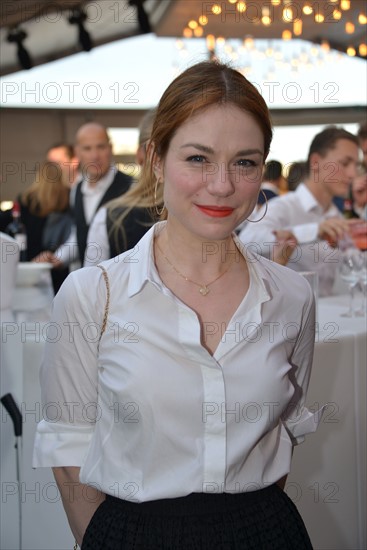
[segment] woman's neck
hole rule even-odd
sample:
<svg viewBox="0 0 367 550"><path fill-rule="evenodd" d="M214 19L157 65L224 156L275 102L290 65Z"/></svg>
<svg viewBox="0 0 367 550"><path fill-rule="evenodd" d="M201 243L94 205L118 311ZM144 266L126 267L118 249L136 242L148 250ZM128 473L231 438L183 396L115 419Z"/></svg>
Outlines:
<svg viewBox="0 0 367 550"><path fill-rule="evenodd" d="M168 221L157 237L157 246L159 251L165 258L170 267L178 271L187 277L195 278L202 280L208 280L226 271L234 262L239 260L240 253L231 235L222 240L215 240L203 239L198 236L193 235L184 229L178 232Z"/></svg>

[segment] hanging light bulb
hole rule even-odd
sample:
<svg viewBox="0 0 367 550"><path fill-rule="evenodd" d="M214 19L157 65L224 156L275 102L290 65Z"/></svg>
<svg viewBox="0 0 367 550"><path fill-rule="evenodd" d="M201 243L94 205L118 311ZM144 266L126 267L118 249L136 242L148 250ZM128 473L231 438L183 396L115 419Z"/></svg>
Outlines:
<svg viewBox="0 0 367 550"><path fill-rule="evenodd" d="M345 27L345 32L348 34L353 34L355 30L355 25L351 22L346 22Z"/></svg>
<svg viewBox="0 0 367 550"><path fill-rule="evenodd" d="M352 57L356 56L356 51L354 47L353 46L349 46L347 49L347 54Z"/></svg>
<svg viewBox="0 0 367 550"><path fill-rule="evenodd" d="M360 13L358 16L358 20L359 24L364 25L367 23L367 17L364 13Z"/></svg>
<svg viewBox="0 0 367 550"><path fill-rule="evenodd" d="M341 11L339 9L335 9L332 14L334 19L337 20L337 21L341 19L342 15Z"/></svg>
<svg viewBox="0 0 367 550"><path fill-rule="evenodd" d="M210 34L206 36L206 44L209 51L214 51L215 49L215 39L214 35Z"/></svg>
<svg viewBox="0 0 367 550"><path fill-rule="evenodd" d="M366 57L367 55L367 45L364 43L363 43L359 45L359 55L363 57Z"/></svg>
<svg viewBox="0 0 367 550"><path fill-rule="evenodd" d="M183 31L183 36L186 38L191 38L193 36L193 32L189 27L185 27Z"/></svg>
<svg viewBox="0 0 367 550"><path fill-rule="evenodd" d="M193 30L197 28L198 26L198 25L197 21L193 20L190 20L188 23L188 27Z"/></svg>
<svg viewBox="0 0 367 550"><path fill-rule="evenodd" d="M341 0L340 2L340 6L341 10L346 11L350 9L350 0Z"/></svg>
<svg viewBox="0 0 367 550"><path fill-rule="evenodd" d="M193 32L194 32L194 36L198 38L202 37L203 35L203 28L200 26L199 26L195 28Z"/></svg>
<svg viewBox="0 0 367 550"><path fill-rule="evenodd" d="M294 12L292 7L291 4L287 5L284 6L282 13L282 18L284 22L292 22L294 18Z"/></svg>
<svg viewBox="0 0 367 550"><path fill-rule="evenodd" d="M239 1L236 6L237 11L241 13L243 13L246 11L247 5L246 7L246 2L242 1Z"/></svg>
<svg viewBox="0 0 367 550"><path fill-rule="evenodd" d="M204 15L201 15L198 19L199 24L203 26L207 25L208 21L208 17Z"/></svg>
<svg viewBox="0 0 367 550"><path fill-rule="evenodd" d="M307 3L303 6L302 10L305 15L311 15L313 11L313 8L311 4Z"/></svg>
<svg viewBox="0 0 367 550"><path fill-rule="evenodd" d="M287 29L282 32L282 39L286 41L290 40L292 37L292 32L289 30Z"/></svg>
<svg viewBox="0 0 367 550"><path fill-rule="evenodd" d="M211 10L214 15L218 15L221 14L222 10L221 6L218 4L213 4Z"/></svg>
<svg viewBox="0 0 367 550"><path fill-rule="evenodd" d="M316 23L323 23L325 18L323 14L321 13L315 13L315 14L314 18Z"/></svg>
<svg viewBox="0 0 367 550"><path fill-rule="evenodd" d="M296 19L293 24L293 33L295 36L299 36L302 34L303 24L301 19Z"/></svg>
<svg viewBox="0 0 367 550"><path fill-rule="evenodd" d="M262 22L264 26L268 26L271 24L270 11L269 7L265 6L263 6L262 9L262 13L261 22Z"/></svg>

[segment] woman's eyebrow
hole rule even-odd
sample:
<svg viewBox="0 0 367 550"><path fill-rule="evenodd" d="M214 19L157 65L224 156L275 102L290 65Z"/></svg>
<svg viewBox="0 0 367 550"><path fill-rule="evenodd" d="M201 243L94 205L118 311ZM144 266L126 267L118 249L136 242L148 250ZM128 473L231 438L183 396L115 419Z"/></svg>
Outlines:
<svg viewBox="0 0 367 550"><path fill-rule="evenodd" d="M214 152L214 150L210 147L201 144L195 143L188 143L181 146L181 149L184 148L186 148L193 147L204 152L213 154Z"/></svg>
<svg viewBox="0 0 367 550"><path fill-rule="evenodd" d="M195 143L188 143L181 146L181 149L186 148L193 147L199 150L209 154L213 154L215 151L210 147L201 144ZM258 154L263 155L263 151L259 149L253 148L255 149L249 149L239 150L236 154L235 156L245 155Z"/></svg>

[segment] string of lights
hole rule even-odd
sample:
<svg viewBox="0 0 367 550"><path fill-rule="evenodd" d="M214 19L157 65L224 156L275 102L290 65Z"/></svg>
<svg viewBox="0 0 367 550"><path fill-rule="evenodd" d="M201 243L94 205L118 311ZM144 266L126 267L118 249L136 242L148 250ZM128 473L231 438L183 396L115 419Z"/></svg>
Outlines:
<svg viewBox="0 0 367 550"><path fill-rule="evenodd" d="M289 0L270 0L266 2L247 2L243 0L227 0L219 2L206 3L206 10L201 12L196 18L189 19L182 31L182 38L206 38L207 47L212 57L217 56L217 50L227 43L227 39L219 34L211 32L212 24L218 26L217 20L225 21L226 17L243 22L247 32L243 40L245 46L254 36L258 37L260 28L272 27L279 36L274 37L287 41L295 38L304 39L304 24L310 22L314 25L320 27L314 42L321 45L324 50L329 49L340 51L352 57L356 56L366 58L367 54L366 36L365 27L367 20L366 9L362 10L351 19L351 0L328 0L328 2L314 2L310 1L296 2ZM337 41L323 39L323 26L331 23L337 25L351 38L350 43L346 48L341 48ZM248 32L251 28L255 29L252 35Z"/></svg>

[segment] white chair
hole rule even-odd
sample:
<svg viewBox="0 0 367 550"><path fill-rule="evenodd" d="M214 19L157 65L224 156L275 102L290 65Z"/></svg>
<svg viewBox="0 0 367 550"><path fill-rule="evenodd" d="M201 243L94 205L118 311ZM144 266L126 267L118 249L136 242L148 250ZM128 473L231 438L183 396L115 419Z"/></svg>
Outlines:
<svg viewBox="0 0 367 550"><path fill-rule="evenodd" d="M0 310L4 312L12 309L12 303L16 281L17 265L19 261L19 247L16 241L5 233L0 232L0 251L1 255L0 262L0 269L1 273L0 282Z"/></svg>

